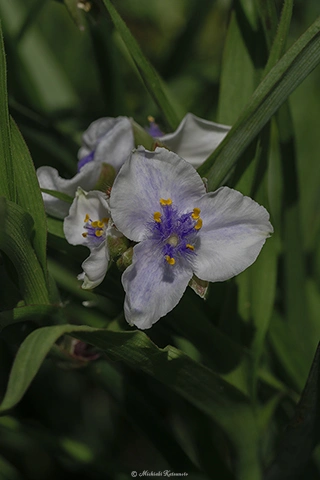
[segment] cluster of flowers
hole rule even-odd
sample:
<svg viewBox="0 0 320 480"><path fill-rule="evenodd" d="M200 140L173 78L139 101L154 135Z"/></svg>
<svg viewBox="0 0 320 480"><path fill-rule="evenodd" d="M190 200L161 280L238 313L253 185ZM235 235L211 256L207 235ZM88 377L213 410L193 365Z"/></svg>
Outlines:
<svg viewBox="0 0 320 480"><path fill-rule="evenodd" d="M91 124L83 136L83 144L79 151L78 173L69 180L61 178L56 170L50 167L40 167L37 172L41 188L65 193L75 198L71 206L58 198L44 193L43 197L47 213L64 220L64 231L67 241L73 245L86 245L90 250L90 255L82 264L83 272L77 277L83 281L82 288L91 289L102 283L111 261L118 257L125 269L121 279L126 293L124 309L127 322L142 329L150 328L157 320L176 307L190 281L202 286L206 282L224 281L240 273L255 261L266 239L272 232L268 211L254 201L238 192L225 186L212 193L207 193L204 183L195 169L210 155L229 131L229 127L204 120L188 113L174 133L163 135L152 120L149 132L154 138L154 150L150 151L140 146L134 150L134 134L132 121L125 117L99 119Z"/></svg>

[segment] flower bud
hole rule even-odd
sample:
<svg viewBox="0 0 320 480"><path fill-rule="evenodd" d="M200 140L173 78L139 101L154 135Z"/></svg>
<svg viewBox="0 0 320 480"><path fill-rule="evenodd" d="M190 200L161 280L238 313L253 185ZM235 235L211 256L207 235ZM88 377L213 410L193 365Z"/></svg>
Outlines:
<svg viewBox="0 0 320 480"><path fill-rule="evenodd" d="M133 252L133 247L129 247L121 256L117 261L117 266L120 271L124 271L126 268L130 266L132 262Z"/></svg>

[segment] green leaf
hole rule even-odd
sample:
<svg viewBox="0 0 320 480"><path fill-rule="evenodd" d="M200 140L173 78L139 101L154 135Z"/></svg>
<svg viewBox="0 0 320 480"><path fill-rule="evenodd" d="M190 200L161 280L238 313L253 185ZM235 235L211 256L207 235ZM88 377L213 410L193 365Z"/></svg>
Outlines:
<svg viewBox="0 0 320 480"><path fill-rule="evenodd" d="M208 190L214 190L224 182L230 175L239 157L273 115L296 88L320 62L320 18L318 18L279 61L262 81L254 93L249 103L224 140L213 153L199 169L199 174L208 179Z"/></svg>
<svg viewBox="0 0 320 480"><path fill-rule="evenodd" d="M162 82L159 76L152 66L143 54L137 42L124 22L112 4L110 0L102 0L111 17L114 24L118 30L141 76L143 82L146 88L162 113L169 127L174 130L179 125L179 120L170 103L165 92Z"/></svg>
<svg viewBox="0 0 320 480"><path fill-rule="evenodd" d="M40 13L42 9L45 5L46 4L46 0L33 0L32 4L29 8L26 15L24 20L21 25L19 31L17 35L16 40L17 43L21 42L23 38L25 35L29 30L33 26L37 19L37 17Z"/></svg>
<svg viewBox="0 0 320 480"><path fill-rule="evenodd" d="M253 329L253 338L251 346L252 355L250 387L253 398L255 398L256 392L256 384L258 380L258 370L260 361L263 351L265 339L269 326L273 311L276 291L278 248L279 240L276 235L268 239L254 264L239 276L236 281L239 286L239 292L240 312L244 310L248 320L251 321Z"/></svg>
<svg viewBox="0 0 320 480"><path fill-rule="evenodd" d="M305 387L302 394L294 416L286 427L281 440L275 460L265 475L265 480L290 480L299 476L304 470L305 465L310 458L314 447L319 440L320 410L320 346L318 345Z"/></svg>
<svg viewBox="0 0 320 480"><path fill-rule="evenodd" d="M65 239L65 236L63 230L63 220L54 218L49 216L47 218L47 223L48 233L63 239Z"/></svg>
<svg viewBox="0 0 320 480"><path fill-rule="evenodd" d="M63 0L66 7L71 17L75 23L79 30L84 31L86 27L86 23L85 14L77 5L78 2L74 0Z"/></svg>
<svg viewBox="0 0 320 480"><path fill-rule="evenodd" d="M256 78L254 65L245 44L239 23L235 12L233 9L231 16L224 48L223 55L222 70L220 82L218 113L218 121L227 125L231 125L235 122L250 98L256 86Z"/></svg>
<svg viewBox="0 0 320 480"><path fill-rule="evenodd" d="M277 25L278 20L274 2L273 0L259 0L260 14L265 33L266 40L270 48L270 52L268 62L264 72L265 76L275 64L279 61L285 50L291 22L293 4L293 0L285 0L281 14L279 25Z"/></svg>
<svg viewBox="0 0 320 480"><path fill-rule="evenodd" d="M54 190L41 188L41 192L46 193L65 202L70 204L72 203L74 199L70 196L62 192L61 192Z"/></svg>
<svg viewBox="0 0 320 480"><path fill-rule="evenodd" d="M19 279L20 290L24 300L28 304L45 304L49 302L47 289L44 274L36 255L31 245L30 240L33 228L33 222L32 217L19 206L3 197L0 197L0 217L1 221L0 240L0 249L6 253L13 263L16 269Z"/></svg>
<svg viewBox="0 0 320 480"><path fill-rule="evenodd" d="M40 320L44 317L56 312L59 307L54 305L33 305L29 306L23 306L14 308L13 310L0 312L0 331L4 328L12 324L24 321L31 320L31 321Z"/></svg>
<svg viewBox="0 0 320 480"><path fill-rule="evenodd" d="M33 245L37 256L44 272L47 276L46 257L46 245L47 241L46 222L46 215L38 181L34 166L27 146L20 132L13 119L11 119L12 157L13 165L15 173L15 180L17 188L17 203L32 216L34 223L34 234Z"/></svg>
<svg viewBox="0 0 320 480"><path fill-rule="evenodd" d="M36 254L46 275L46 230L44 227L46 223L45 213L42 199L34 167L27 147L16 125L12 119L9 119L8 113L6 83L6 64L2 41L2 35L0 30L0 100L0 165L2 184L0 181L0 192L10 200L15 201L20 205L31 215L34 221L35 234L34 239L34 246Z"/></svg>
<svg viewBox="0 0 320 480"><path fill-rule="evenodd" d="M51 112L77 107L80 100L73 86L67 76L65 70L52 50L53 47L47 42L47 35L43 34L40 27L35 24L28 32L26 37L27 41L21 41L18 49L16 39L21 27L27 16L31 6L22 0L16 0L11 2L0 2L0 13L6 28L6 40L10 50L15 52L15 62L11 62L11 74L16 76L15 80L19 93L19 98L26 96L28 104L37 105L37 110Z"/></svg>
<svg viewBox="0 0 320 480"><path fill-rule="evenodd" d="M53 344L64 334L71 334L105 351L112 359L123 362L132 368L140 370L172 389L216 422L228 436L236 451L236 468L239 480L256 480L260 478L260 471L258 459L258 450L257 433L254 416L247 397L221 379L209 369L192 360L186 355L173 347L169 346L163 349L156 347L145 334L139 331L127 332L119 332L96 329L84 326L64 325L49 327L43 327L31 333L22 344L15 359L10 376L6 393L0 408L1 413L13 407L21 399L40 367Z"/></svg>
<svg viewBox="0 0 320 480"><path fill-rule="evenodd" d="M0 195L5 196L15 202L15 193L14 172L11 155L11 141L7 94L7 74L6 63L2 31L0 22L0 169L1 173L0 180Z"/></svg>

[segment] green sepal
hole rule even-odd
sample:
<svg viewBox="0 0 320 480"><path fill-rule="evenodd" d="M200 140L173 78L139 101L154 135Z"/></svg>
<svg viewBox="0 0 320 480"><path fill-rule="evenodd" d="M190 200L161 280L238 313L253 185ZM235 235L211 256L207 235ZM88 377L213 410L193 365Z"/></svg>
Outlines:
<svg viewBox="0 0 320 480"><path fill-rule="evenodd" d="M206 281L200 279L195 275L194 274L189 283L189 287L199 296L203 299L206 299L208 295L209 283L210 282Z"/></svg>
<svg viewBox="0 0 320 480"><path fill-rule="evenodd" d="M101 168L100 175L96 184L94 188L94 190L98 190L103 192L107 192L112 186L114 182L116 176L116 172L114 167L111 165L107 163L102 163Z"/></svg>

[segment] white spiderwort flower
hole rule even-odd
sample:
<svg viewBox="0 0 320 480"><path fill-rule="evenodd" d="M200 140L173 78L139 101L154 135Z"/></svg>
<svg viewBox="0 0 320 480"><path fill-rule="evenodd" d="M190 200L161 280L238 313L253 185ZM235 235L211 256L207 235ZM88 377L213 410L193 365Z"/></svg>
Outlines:
<svg viewBox="0 0 320 480"><path fill-rule="evenodd" d="M130 154L134 146L133 133L130 120L126 117L121 117L113 118L105 117L93 122L83 134L83 144L78 153L78 173L70 179L65 179L59 176L58 171L54 168L47 166L40 167L37 171L38 180L41 188L59 191L73 197L78 187L82 187L86 191L93 190L99 178L102 164L107 163L114 167L116 174ZM69 209L69 204L50 195L42 193L46 211L50 215L60 218L64 218L68 213Z"/></svg>
<svg viewBox="0 0 320 480"><path fill-rule="evenodd" d="M189 112L183 119L175 132L163 135L157 137L160 142L174 152L197 168L209 157L226 136L231 127L206 120L198 117Z"/></svg>
<svg viewBox="0 0 320 480"><path fill-rule="evenodd" d="M116 237L120 235L113 225L107 200L106 195L99 191L86 192L79 187L77 190L75 198L70 208L69 214L64 221L64 233L68 242L73 245L82 245L87 246L90 250L90 255L82 264L83 273L77 277L83 281L83 288L88 289L93 288L100 284L104 278L108 267L110 257L107 244L107 239L110 235Z"/></svg>
<svg viewBox="0 0 320 480"><path fill-rule="evenodd" d="M159 147L152 153L141 148L134 152L121 169L112 188L110 199L110 205L112 217L119 230L128 238L139 243L133 248L133 264L126 269L122 277L122 281L126 294L124 310L128 323L143 329L150 328L158 319L166 314L176 306L194 273L201 280L214 282L227 280L243 271L255 261L266 239L273 230L266 210L251 199L227 187L223 187L212 193L206 193L203 181L192 166L172 152Z"/></svg>

